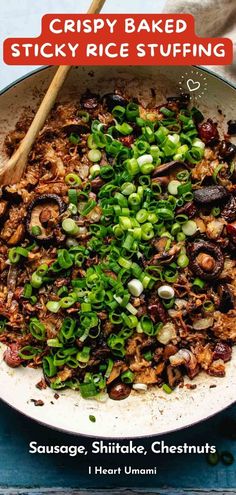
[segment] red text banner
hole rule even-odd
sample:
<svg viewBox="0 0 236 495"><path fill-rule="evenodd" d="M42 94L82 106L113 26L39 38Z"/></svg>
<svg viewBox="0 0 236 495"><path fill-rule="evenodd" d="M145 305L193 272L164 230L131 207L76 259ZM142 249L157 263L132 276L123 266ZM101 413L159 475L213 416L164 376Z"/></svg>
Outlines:
<svg viewBox="0 0 236 495"><path fill-rule="evenodd" d="M224 65L231 64L233 60L233 44L231 40L226 38L201 38L196 36L193 16L185 14L128 15L115 15L59 14L47 14L42 19L42 26L41 35L36 38L9 38L4 41L3 52L4 62L9 65L140 65Z"/></svg>

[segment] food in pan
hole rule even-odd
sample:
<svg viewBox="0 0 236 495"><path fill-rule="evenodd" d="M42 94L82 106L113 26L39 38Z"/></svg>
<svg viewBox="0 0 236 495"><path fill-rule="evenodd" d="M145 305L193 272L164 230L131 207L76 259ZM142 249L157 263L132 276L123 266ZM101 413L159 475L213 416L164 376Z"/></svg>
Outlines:
<svg viewBox="0 0 236 495"><path fill-rule="evenodd" d="M42 367L44 376L38 387L50 386L55 390L69 388L80 391L82 397L102 399L108 395L115 400L127 398L132 390L145 391L150 386L162 387L167 394L183 384L184 375L192 379L202 371L212 376L221 377L225 375L225 363L231 359L232 347L236 340L235 281L236 231L236 147L230 139L236 131L235 121L228 122L228 135L221 136L216 123L191 106L188 95L168 98L162 105L150 107L117 92L101 97L88 91L77 104L58 104L50 115L31 152L26 172L19 184L3 187L0 202L0 289L1 341L8 346L3 359L12 368L20 366ZM28 128L29 122L26 118L19 121L15 129L6 138L5 143L9 156L13 153Z"/></svg>

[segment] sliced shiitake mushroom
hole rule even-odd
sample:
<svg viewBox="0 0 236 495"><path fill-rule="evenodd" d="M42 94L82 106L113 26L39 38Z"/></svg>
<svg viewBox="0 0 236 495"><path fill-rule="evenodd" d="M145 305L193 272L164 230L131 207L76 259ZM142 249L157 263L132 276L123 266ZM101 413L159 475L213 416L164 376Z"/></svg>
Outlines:
<svg viewBox="0 0 236 495"><path fill-rule="evenodd" d="M23 240L25 232L25 228L24 224L19 224L15 231L14 232L8 240L7 243L10 246L14 246L21 242Z"/></svg>
<svg viewBox="0 0 236 495"><path fill-rule="evenodd" d="M213 280L219 276L223 269L224 263L224 257L220 247L213 243L201 239L193 243L189 244L188 249L190 260L190 265L191 269L196 275L205 280Z"/></svg>
<svg viewBox="0 0 236 495"><path fill-rule="evenodd" d="M82 118L80 119L74 119L69 121L64 124L62 128L64 132L66 132L67 135L70 135L72 133L79 136L82 134L85 134L89 132L90 128L88 124Z"/></svg>
<svg viewBox="0 0 236 495"><path fill-rule="evenodd" d="M194 201L201 206L205 206L220 202L226 199L228 195L228 193L226 189L222 186L211 186L207 187L201 188L195 191L194 192Z"/></svg>
<svg viewBox="0 0 236 495"><path fill-rule="evenodd" d="M162 164L164 165L157 166L154 170L152 174L153 177L156 177L165 175L171 170L175 168L180 167L183 169L183 168L188 169L190 168L186 163L177 161L172 161L170 162Z"/></svg>
<svg viewBox="0 0 236 495"><path fill-rule="evenodd" d="M170 356L169 360L172 367L176 367L183 365L186 367L187 373L190 378L194 378L199 372L199 366L196 357L190 350L184 348L179 350L176 354Z"/></svg>
<svg viewBox="0 0 236 495"><path fill-rule="evenodd" d="M32 201L28 208L28 211L26 219L26 227L29 235L37 240L37 242L45 243L49 241L51 242L55 237L55 233L54 230L58 227L58 223L59 217L66 209L66 205L58 195L54 194L45 194L38 197ZM35 227L38 227L38 232L34 233Z"/></svg>
<svg viewBox="0 0 236 495"><path fill-rule="evenodd" d="M109 112L112 112L113 108L118 105L124 107L128 104L128 101L122 96L118 94L114 93L108 93L110 94L105 94L102 99L102 103L106 105Z"/></svg>
<svg viewBox="0 0 236 495"><path fill-rule="evenodd" d="M7 212L8 202L5 200L1 200L0 203L0 220L2 220L5 216Z"/></svg>
<svg viewBox="0 0 236 495"><path fill-rule="evenodd" d="M219 311L223 313L227 313L232 309L234 309L234 298L233 294L228 285L229 284L220 284L218 287L217 291L220 298L219 307L218 306Z"/></svg>

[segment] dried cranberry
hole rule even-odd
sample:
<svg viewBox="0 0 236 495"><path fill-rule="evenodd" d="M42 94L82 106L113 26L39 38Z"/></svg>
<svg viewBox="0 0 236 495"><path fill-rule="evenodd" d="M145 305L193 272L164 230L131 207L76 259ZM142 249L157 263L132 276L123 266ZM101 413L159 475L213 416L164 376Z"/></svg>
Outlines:
<svg viewBox="0 0 236 495"><path fill-rule="evenodd" d="M228 134L231 135L235 135L236 133L236 120L231 120L227 122L228 126Z"/></svg>
<svg viewBox="0 0 236 495"><path fill-rule="evenodd" d="M118 94L114 93L115 94L111 93L104 95L102 99L102 104L107 106L109 112L112 112L113 108L118 105L121 106L125 107L128 103L128 101L122 96Z"/></svg>
<svg viewBox="0 0 236 495"><path fill-rule="evenodd" d="M10 344L8 349L4 352L4 356L3 357L5 361L8 366L14 368L20 366L22 362L22 360L19 355L18 353L19 353L20 348L19 344Z"/></svg>
<svg viewBox="0 0 236 495"><path fill-rule="evenodd" d="M232 348L227 344L220 342L216 344L213 354L213 360L216 360L221 359L225 362L229 361L231 359L232 353Z"/></svg>
<svg viewBox="0 0 236 495"><path fill-rule="evenodd" d="M134 141L134 137L130 135L129 136L125 136L120 138L119 140L121 141L123 145L127 147L131 147L131 145L132 145Z"/></svg>
<svg viewBox="0 0 236 495"><path fill-rule="evenodd" d="M230 238L234 244L235 242L236 244L236 225L234 224L228 224L226 227L227 233Z"/></svg>
<svg viewBox="0 0 236 495"><path fill-rule="evenodd" d="M217 128L217 124L215 123L210 119L207 120L207 121L203 123L198 126L199 134L199 135L203 142L204 142L208 145L213 144L217 141L219 140L219 133Z"/></svg>

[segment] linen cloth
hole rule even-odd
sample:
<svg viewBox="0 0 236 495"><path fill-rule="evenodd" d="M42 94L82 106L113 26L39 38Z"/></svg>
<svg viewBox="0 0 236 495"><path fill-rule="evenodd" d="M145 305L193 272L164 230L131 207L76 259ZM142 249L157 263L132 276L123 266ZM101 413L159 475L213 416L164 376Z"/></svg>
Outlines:
<svg viewBox="0 0 236 495"><path fill-rule="evenodd" d="M189 13L194 15L195 19L195 28L197 36L208 37L228 37L234 42L234 63L230 66L209 66L210 69L216 73L223 75L229 80L236 84L236 0L167 0L164 9L164 13Z"/></svg>

